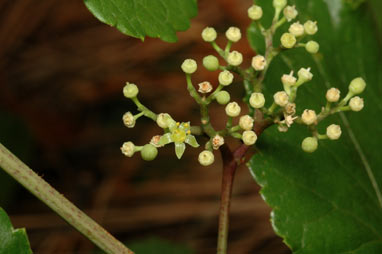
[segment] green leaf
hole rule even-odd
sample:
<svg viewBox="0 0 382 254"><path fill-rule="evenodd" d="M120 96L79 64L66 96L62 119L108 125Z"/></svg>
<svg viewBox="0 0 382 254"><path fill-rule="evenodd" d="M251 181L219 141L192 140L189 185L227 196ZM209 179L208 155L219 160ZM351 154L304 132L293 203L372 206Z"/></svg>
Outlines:
<svg viewBox="0 0 382 254"><path fill-rule="evenodd" d="M300 146L303 139L310 134L306 127L294 125L287 133L279 133L275 127L270 128L259 139L257 144L260 152L251 159L249 166L256 180L262 186L261 195L272 208L272 224L276 232L283 237L286 244L297 254L331 254L335 253L350 254L367 254L382 253L382 209L379 197L382 184L382 157L380 153L382 130L382 120L380 116L382 109L382 67L380 55L372 20L364 4L356 9L341 0L298 0L289 2L298 8L302 23L309 18L318 21L319 33L311 38L320 43L321 47L317 62L303 49L290 50L277 57L271 65L265 81L265 92L270 102L273 93L282 89L280 77L292 69L296 71L302 67L312 67L313 80L300 88L296 102L299 115L306 108L314 109L317 113L325 103L325 92L330 87L338 87L344 96L347 92L348 85L352 79L358 76L364 77L368 85L362 96L365 100L365 109L357 113L353 112L331 117L320 124L319 131L323 134L327 126L333 123L341 124L343 135L339 141L320 141L318 150L312 154L303 153Z"/></svg>
<svg viewBox="0 0 382 254"><path fill-rule="evenodd" d="M140 253L145 254L191 254L195 253L192 250L185 246L179 244L175 244L162 239L156 238L151 238L137 242L135 242L128 244L135 253L140 254Z"/></svg>
<svg viewBox="0 0 382 254"><path fill-rule="evenodd" d="M7 215L4 210L0 206L0 254L28 254L32 253L29 244L25 229L13 229L10 221Z"/></svg>
<svg viewBox="0 0 382 254"><path fill-rule="evenodd" d="M115 27L123 33L144 40L144 37L147 36L161 39L168 42L174 42L177 40L176 31L184 31L188 29L190 25L190 19L197 15L197 4L196 0L84 0L86 6L99 20L107 24Z"/></svg>

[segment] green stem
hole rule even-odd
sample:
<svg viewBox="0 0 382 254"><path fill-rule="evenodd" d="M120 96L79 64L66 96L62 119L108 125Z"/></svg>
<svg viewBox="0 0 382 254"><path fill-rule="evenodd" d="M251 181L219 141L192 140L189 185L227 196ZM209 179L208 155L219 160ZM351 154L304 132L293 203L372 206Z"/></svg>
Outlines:
<svg viewBox="0 0 382 254"><path fill-rule="evenodd" d="M156 121L157 117L157 115L146 107L139 101L137 97L135 97L131 99L136 105L140 111L144 113L145 116L153 120L154 121Z"/></svg>
<svg viewBox="0 0 382 254"><path fill-rule="evenodd" d="M211 42L212 47L213 47L218 54L224 59L226 59L225 51L218 46L215 41L213 42Z"/></svg>
<svg viewBox="0 0 382 254"><path fill-rule="evenodd" d="M202 104L202 99L198 93L193 85L191 80L191 76L190 74L186 74L187 88L190 94L190 96L194 98L194 99L198 104Z"/></svg>
<svg viewBox="0 0 382 254"><path fill-rule="evenodd" d="M208 110L208 104L204 103L203 102L200 106L201 120L201 126L203 131L211 138L215 136L216 134L216 132L212 125L211 126Z"/></svg>
<svg viewBox="0 0 382 254"><path fill-rule="evenodd" d="M58 192L32 170L14 155L0 143L0 167L38 198L58 214L65 220L79 231L100 248L109 254L135 254L84 213L75 206L67 199L63 195Z"/></svg>

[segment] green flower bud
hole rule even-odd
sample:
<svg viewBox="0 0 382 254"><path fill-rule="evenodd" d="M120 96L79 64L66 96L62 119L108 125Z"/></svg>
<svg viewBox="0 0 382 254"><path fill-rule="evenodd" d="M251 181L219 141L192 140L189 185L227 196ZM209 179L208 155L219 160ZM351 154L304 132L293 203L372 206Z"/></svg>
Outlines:
<svg viewBox="0 0 382 254"><path fill-rule="evenodd" d="M326 94L326 98L328 102L338 102L340 98L340 90L336 88L331 88L329 89L328 89Z"/></svg>
<svg viewBox="0 0 382 254"><path fill-rule="evenodd" d="M231 27L226 31L226 35L227 39L233 42L236 42L240 40L242 35L241 36L241 32L239 28L235 27Z"/></svg>
<svg viewBox="0 0 382 254"><path fill-rule="evenodd" d="M255 132L250 130L246 130L248 131L244 131L242 135L242 139L245 145L249 146L255 144L257 140L257 136Z"/></svg>
<svg viewBox="0 0 382 254"><path fill-rule="evenodd" d="M225 70L221 72L220 71L218 78L219 84L224 85L222 86L227 86L231 84L233 81L234 76L233 75L232 73L226 70Z"/></svg>
<svg viewBox="0 0 382 254"><path fill-rule="evenodd" d="M256 5L252 5L248 10L248 17L251 19L256 21L257 20L261 19L263 15L263 11L261 7Z"/></svg>
<svg viewBox="0 0 382 254"><path fill-rule="evenodd" d="M274 102L281 107L285 107L289 102L289 98L288 94L284 91L279 91L274 94Z"/></svg>
<svg viewBox="0 0 382 254"><path fill-rule="evenodd" d="M241 116L239 121L239 125L241 129L246 130L251 130L253 127L254 120L251 116L247 115L243 115L245 116Z"/></svg>
<svg viewBox="0 0 382 254"><path fill-rule="evenodd" d="M364 106L364 102L363 99L357 96L353 97L349 102L349 105L351 110L357 112L362 110Z"/></svg>
<svg viewBox="0 0 382 254"><path fill-rule="evenodd" d="M151 161L155 159L158 153L158 151L156 147L154 145L150 144L145 144L147 145L144 145L141 151L141 156L143 160L147 161Z"/></svg>
<svg viewBox="0 0 382 254"><path fill-rule="evenodd" d="M357 95L363 92L366 86L366 84L363 78L359 77L352 80L349 86L349 90L353 95Z"/></svg>
<svg viewBox="0 0 382 254"><path fill-rule="evenodd" d="M236 51L233 51L229 53L227 59L228 64L232 65L233 66L239 66L243 61L243 56L240 52Z"/></svg>
<svg viewBox="0 0 382 254"><path fill-rule="evenodd" d="M203 58L203 65L207 70L212 71L216 71L219 67L219 62L218 58L212 55L209 55Z"/></svg>
<svg viewBox="0 0 382 254"><path fill-rule="evenodd" d="M123 89L123 93L126 98L132 98L136 97L139 91L138 87L134 84L126 82L126 84L124 88Z"/></svg>
<svg viewBox="0 0 382 254"><path fill-rule="evenodd" d="M297 17L298 13L298 12L295 7L296 6L288 6L286 7L285 7L283 12L285 17L287 20L289 22Z"/></svg>
<svg viewBox="0 0 382 254"><path fill-rule="evenodd" d="M123 143L123 144L121 148L122 153L126 156L128 157L132 157L134 155L135 151L135 145L131 142L127 142Z"/></svg>
<svg viewBox="0 0 382 254"><path fill-rule="evenodd" d="M293 48L295 45L297 41L295 36L293 34L289 33L284 33L281 37L281 42L282 46L288 49Z"/></svg>
<svg viewBox="0 0 382 254"><path fill-rule="evenodd" d="M339 125L333 124L329 126L328 125L326 132L327 135L329 139L334 140L335 140L339 139L342 133L341 128Z"/></svg>
<svg viewBox="0 0 382 254"><path fill-rule="evenodd" d="M215 97L217 101L220 105L224 105L228 103L230 100L230 94L226 91L222 91L218 92L215 96Z"/></svg>
<svg viewBox="0 0 382 254"><path fill-rule="evenodd" d="M317 150L318 145L318 141L317 140L315 137L308 137L304 139L301 146L303 150L304 151L308 153L312 153Z"/></svg>
<svg viewBox="0 0 382 254"><path fill-rule="evenodd" d="M293 75L293 71L289 74L284 74L281 79L282 82L284 86L284 88L286 87L290 87L296 84L297 80Z"/></svg>
<svg viewBox="0 0 382 254"><path fill-rule="evenodd" d="M302 120L304 124L309 125L316 124L317 122L317 116L314 110L311 110L305 109L301 117Z"/></svg>
<svg viewBox="0 0 382 254"><path fill-rule="evenodd" d="M263 107L265 103L265 98L263 94L261 93L252 93L249 101L251 106L254 108L258 109Z"/></svg>
<svg viewBox="0 0 382 254"><path fill-rule="evenodd" d="M123 122L125 126L129 128L133 128L135 125L136 121L133 114L130 112L128 112L124 114L122 120L123 118Z"/></svg>
<svg viewBox="0 0 382 254"><path fill-rule="evenodd" d="M175 124L175 122L168 113L162 113L158 114L156 122L159 127L164 129L169 128L171 124Z"/></svg>
<svg viewBox="0 0 382 254"><path fill-rule="evenodd" d="M217 33L215 29L211 27L206 27L202 32L202 34L201 35L203 40L207 42L211 42L215 41L215 40L217 37Z"/></svg>
<svg viewBox="0 0 382 254"><path fill-rule="evenodd" d="M305 47L308 52L312 54L316 54L319 50L319 44L317 42L313 41L309 41L306 45Z"/></svg>
<svg viewBox="0 0 382 254"><path fill-rule="evenodd" d="M273 0L273 5L275 9L279 9L280 10L284 8L287 4L287 0Z"/></svg>
<svg viewBox="0 0 382 254"><path fill-rule="evenodd" d="M304 83L308 81L312 80L313 76L314 75L310 72L310 68L302 68L298 71L298 75L299 79L298 81Z"/></svg>
<svg viewBox="0 0 382 254"><path fill-rule="evenodd" d="M240 116L241 108L236 102L230 102L232 103L228 103L225 109L226 114L231 117L237 117L239 114Z"/></svg>
<svg viewBox="0 0 382 254"><path fill-rule="evenodd" d="M310 20L308 20L308 21L304 23L304 25L305 33L309 35L314 35L318 30L317 23L316 21L314 22Z"/></svg>
<svg viewBox="0 0 382 254"><path fill-rule="evenodd" d="M194 73L197 69L197 64L195 60L191 59L188 59L184 60L184 61L181 66L182 69L185 73L190 74Z"/></svg>
<svg viewBox="0 0 382 254"><path fill-rule="evenodd" d="M304 35L305 32L304 27L300 22L296 22L294 23L290 26L288 30L289 32L290 33L296 37L300 37L300 36Z"/></svg>
<svg viewBox="0 0 382 254"><path fill-rule="evenodd" d="M211 151L207 150L204 150L199 154L198 159L199 163L204 166L207 166L211 165L214 161L214 155Z"/></svg>

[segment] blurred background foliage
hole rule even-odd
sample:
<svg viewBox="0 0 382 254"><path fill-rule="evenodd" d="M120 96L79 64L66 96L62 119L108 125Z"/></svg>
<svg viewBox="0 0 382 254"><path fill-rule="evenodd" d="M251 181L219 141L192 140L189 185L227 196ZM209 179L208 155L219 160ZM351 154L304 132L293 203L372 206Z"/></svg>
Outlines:
<svg viewBox="0 0 382 254"><path fill-rule="evenodd" d="M198 109L186 92L184 76L179 67L184 58L193 57L200 63L204 55L213 53L212 49L200 39L200 33L205 26L215 26L221 33L232 24L244 29L250 24L245 14L252 0L234 0L198 1L199 13L193 21L189 31L178 33L179 43L171 44L149 38L143 43L137 39L130 38L96 20L85 7L82 1L74 0L61 1L57 0L16 0L12 1L0 0L0 141L67 197L122 241L130 243L133 250L147 247L146 241L155 246L162 246L169 242L184 245L175 253L213 253L215 249L220 186L220 161L210 168L201 168L196 161L199 150L187 149L184 159L177 161L172 147L161 149L158 158L153 162L144 162L137 156L131 159L122 156L118 147L125 141L131 140L138 144L145 144L160 131L151 121L139 119L135 129L125 129L121 120L124 111L135 111L134 105L123 97L121 91L126 81L138 84L142 101L156 112L169 112L180 121L198 122ZM15 228L26 227L34 253L45 254L94 253L94 247L91 243L6 175L0 171L0 205L8 212ZM288 249L274 233L269 222L270 210L258 194L259 187L255 184L247 169L243 166L238 172L233 195L230 240L230 248L235 254L290 253ZM382 16L377 14L382 8L380 0L371 0L364 3L375 18L375 28L382 46ZM222 107L212 107L211 113L217 126L222 125L226 119ZM200 68L195 83L207 80L216 80L217 73L211 73ZM233 47L246 55L252 54L247 41L243 39ZM240 96L242 91L233 91L231 86L232 93ZM224 38L219 38L217 43L224 43ZM143 250L137 253L150 253Z"/></svg>

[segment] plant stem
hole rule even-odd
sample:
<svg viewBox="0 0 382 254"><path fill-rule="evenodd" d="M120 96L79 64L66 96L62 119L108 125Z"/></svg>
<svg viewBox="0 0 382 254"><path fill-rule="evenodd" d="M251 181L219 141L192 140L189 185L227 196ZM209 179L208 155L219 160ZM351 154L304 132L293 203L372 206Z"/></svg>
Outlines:
<svg viewBox="0 0 382 254"><path fill-rule="evenodd" d="M67 199L45 181L0 143L0 167L38 198L58 214L65 220L79 231L100 248L109 254L135 254L111 235L103 228L75 206Z"/></svg>

